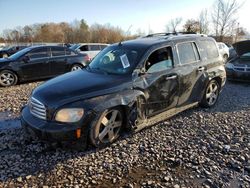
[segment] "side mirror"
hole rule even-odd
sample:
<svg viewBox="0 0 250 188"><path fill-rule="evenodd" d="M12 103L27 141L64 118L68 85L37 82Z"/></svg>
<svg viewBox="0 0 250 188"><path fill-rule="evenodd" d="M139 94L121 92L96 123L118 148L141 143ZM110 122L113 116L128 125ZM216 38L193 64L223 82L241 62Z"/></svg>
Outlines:
<svg viewBox="0 0 250 188"><path fill-rule="evenodd" d="M29 56L25 56L21 59L26 63L30 61L30 60Z"/></svg>

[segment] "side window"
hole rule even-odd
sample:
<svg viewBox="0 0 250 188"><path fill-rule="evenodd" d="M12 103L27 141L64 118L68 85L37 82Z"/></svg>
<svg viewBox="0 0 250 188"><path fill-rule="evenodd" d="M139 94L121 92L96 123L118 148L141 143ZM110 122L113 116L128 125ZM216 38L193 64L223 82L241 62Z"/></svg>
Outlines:
<svg viewBox="0 0 250 188"><path fill-rule="evenodd" d="M73 51L69 49L66 49L66 55L75 55L77 54Z"/></svg>
<svg viewBox="0 0 250 188"><path fill-rule="evenodd" d="M200 59L198 51L195 43L193 42L186 42L188 43L183 43L177 44L178 53L180 62L182 64L186 64L196 62Z"/></svg>
<svg viewBox="0 0 250 188"><path fill-rule="evenodd" d="M106 47L108 46L106 45L100 45L100 49L102 50Z"/></svg>
<svg viewBox="0 0 250 188"><path fill-rule="evenodd" d="M200 42L202 49L206 55L208 59L218 58L217 57L219 56L219 53L215 42L211 40L204 40L200 41Z"/></svg>
<svg viewBox="0 0 250 188"><path fill-rule="evenodd" d="M79 48L81 52L82 51L89 51L88 45L84 45Z"/></svg>
<svg viewBox="0 0 250 188"><path fill-rule="evenodd" d="M27 54L31 60L34 59L43 58L48 57L48 53L47 48L41 48L33 50Z"/></svg>
<svg viewBox="0 0 250 188"><path fill-rule="evenodd" d="M207 50L208 58L215 58L219 56L218 50L216 45L215 42L211 41L206 41L207 45Z"/></svg>
<svg viewBox="0 0 250 188"><path fill-rule="evenodd" d="M219 49L222 49L223 48L222 44L218 44Z"/></svg>
<svg viewBox="0 0 250 188"><path fill-rule="evenodd" d="M89 46L91 51L99 51L100 49L99 45L91 45Z"/></svg>
<svg viewBox="0 0 250 188"><path fill-rule="evenodd" d="M145 68L148 73L158 72L163 71L169 69L173 67L173 58L172 51L171 47L165 47L160 49L159 49L155 51L150 55L146 61L145 66Z"/></svg>
<svg viewBox="0 0 250 188"><path fill-rule="evenodd" d="M52 47L51 49L52 53L52 56L55 56L53 57L58 56L65 56L65 49L60 47Z"/></svg>

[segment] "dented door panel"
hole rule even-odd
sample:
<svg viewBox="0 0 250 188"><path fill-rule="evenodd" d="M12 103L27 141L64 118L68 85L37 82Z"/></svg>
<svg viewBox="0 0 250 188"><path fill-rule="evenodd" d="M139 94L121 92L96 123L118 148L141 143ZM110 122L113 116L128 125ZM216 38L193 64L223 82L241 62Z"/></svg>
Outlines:
<svg viewBox="0 0 250 188"><path fill-rule="evenodd" d="M144 94L146 98L146 114L147 116L151 116L162 111L169 109L176 106L178 99L178 76L171 70L167 71L166 71L154 73L147 73L141 76L134 80L134 88L143 91Z"/></svg>

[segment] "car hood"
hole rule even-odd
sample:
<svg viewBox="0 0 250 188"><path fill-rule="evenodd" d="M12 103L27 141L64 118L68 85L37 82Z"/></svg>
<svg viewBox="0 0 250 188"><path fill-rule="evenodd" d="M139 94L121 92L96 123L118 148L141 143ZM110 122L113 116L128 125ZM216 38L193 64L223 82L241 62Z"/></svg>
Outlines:
<svg viewBox="0 0 250 188"><path fill-rule="evenodd" d="M6 58L0 58L0 63L4 63L14 61L12 59Z"/></svg>
<svg viewBox="0 0 250 188"><path fill-rule="evenodd" d="M237 54L239 55L237 56L240 56L248 52L250 52L250 40L245 40L247 41L241 41L233 44L234 49L235 49Z"/></svg>
<svg viewBox="0 0 250 188"><path fill-rule="evenodd" d="M62 105L79 100L81 100L107 94L112 93L126 89L131 88L132 80L131 76L117 75L109 75L86 71L88 70L81 70L79 71L71 72L57 77L46 82L35 89L32 96L37 99L43 103L47 106L55 106Z"/></svg>

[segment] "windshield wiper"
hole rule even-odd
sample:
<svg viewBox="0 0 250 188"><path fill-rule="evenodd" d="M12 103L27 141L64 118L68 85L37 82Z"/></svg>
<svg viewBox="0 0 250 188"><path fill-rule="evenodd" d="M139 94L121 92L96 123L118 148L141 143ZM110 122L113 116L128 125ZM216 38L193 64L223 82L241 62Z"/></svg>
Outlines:
<svg viewBox="0 0 250 188"><path fill-rule="evenodd" d="M90 73L91 71L104 73L105 74L109 74L109 73L102 69L98 67L93 68L93 67L88 66L86 67L88 71L89 69Z"/></svg>

